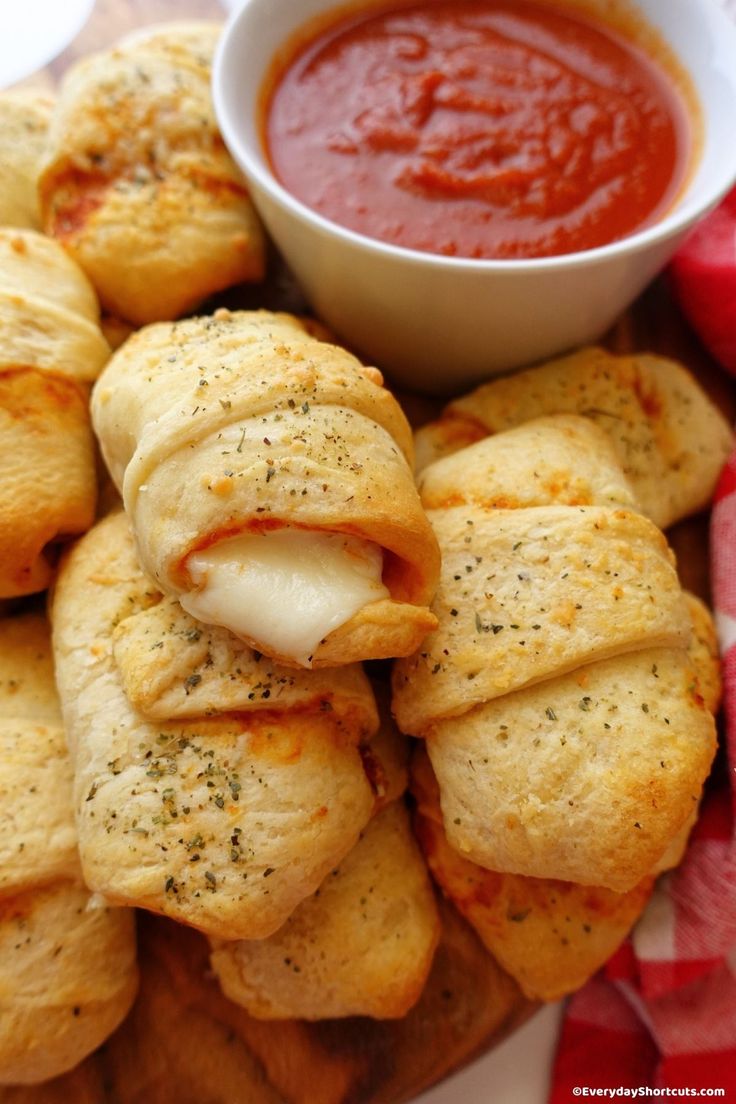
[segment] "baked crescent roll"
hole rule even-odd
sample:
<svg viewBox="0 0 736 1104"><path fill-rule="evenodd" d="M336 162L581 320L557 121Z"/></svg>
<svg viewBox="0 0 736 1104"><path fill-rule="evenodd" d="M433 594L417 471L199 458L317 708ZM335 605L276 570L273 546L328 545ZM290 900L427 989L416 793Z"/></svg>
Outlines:
<svg viewBox="0 0 736 1104"><path fill-rule="evenodd" d="M432 874L446 895L474 927L488 949L531 999L554 1000L579 988L614 951L638 917L647 902L655 874L678 865L686 847L688 836L697 816L697 808L669 845L653 872L632 889L622 894L598 887L489 871L463 857L449 845L443 824L439 788L426 751L418 747L411 762L411 787L416 802L415 829ZM692 594L685 595L695 629L689 651L706 706L714 714L720 704L720 667L713 619L704 604Z"/></svg>
<svg viewBox="0 0 736 1104"><path fill-rule="evenodd" d="M394 710L401 729L424 738L440 787L448 843L464 856L491 870L606 887L620 893L634 888L663 857L672 839L689 823L715 750L715 725L701 694L688 648L692 623L665 541L653 524L632 510L615 505L627 492L625 480L615 490L610 469L602 482L604 505L599 505L594 473L600 466L596 451L567 448L567 467L561 461L566 446L550 439L562 433L573 444L598 432L570 417L546 419L480 442L428 468L423 479L431 502L453 502L452 487L463 504L429 510L443 553L442 577L433 608L440 623L415 656L397 663L394 674ZM458 483L462 457L467 471L485 473ZM508 509L509 499L519 500L520 508ZM546 468L546 454L557 459Z"/></svg>
<svg viewBox="0 0 736 1104"><path fill-rule="evenodd" d="M113 357L93 393L93 420L107 464L133 524L142 564L165 592L176 597L199 620L227 627L254 648L289 666L323 667L411 653L437 621L427 608L437 581L439 557L436 539L423 511L411 474L411 434L402 412L375 369L365 368L345 350L312 337L302 322L287 314L218 311L214 316L148 327L131 338Z"/></svg>
<svg viewBox="0 0 736 1104"><path fill-rule="evenodd" d="M221 630L209 630L166 601L139 567L126 517L119 512L102 521L74 547L62 565L52 606L58 682L75 771L75 804L81 857L86 883L109 899L160 912L221 939L259 939L271 935L354 845L377 804L372 779L382 779L380 750L364 746L379 725L370 685L358 667L341 668L328 679L281 668L256 655Z"/></svg>
<svg viewBox="0 0 736 1104"><path fill-rule="evenodd" d="M605 886L624 893L655 867L696 806L715 751L715 725L698 692L693 669L683 649L648 649L603 661L477 707L453 722L439 722L427 733L428 749L441 787L448 838L456 849L487 868Z"/></svg>
<svg viewBox="0 0 736 1104"><path fill-rule="evenodd" d="M416 799L415 829L432 874L444 893L475 929L486 947L530 999L555 1000L580 988L611 956L629 932L646 905L654 880L650 875L627 893L620 894L604 888L495 872L480 867L451 848L444 831L437 783L425 751L419 748L412 762L412 792Z"/></svg>
<svg viewBox="0 0 736 1104"><path fill-rule="evenodd" d="M396 667L394 706L401 729L420 736L427 727L515 690L576 670L582 664L649 647L685 647L692 630L671 553L659 529L634 510L631 489L600 430L585 419L567 415L538 420L481 442L426 469L420 476L420 491L442 551L442 572L433 607L440 624L416 654Z"/></svg>
<svg viewBox="0 0 736 1104"><path fill-rule="evenodd" d="M0 93L0 226L40 230L41 226L41 215L37 192L37 182L53 107L53 98L41 89L31 89Z"/></svg>
<svg viewBox="0 0 736 1104"><path fill-rule="evenodd" d="M72 776L54 684L48 624L40 614L28 614L0 621L0 921L0 1083L35 1083L68 1071L105 1040L127 1013L137 989L133 912L96 905L81 879L72 804Z"/></svg>
<svg viewBox="0 0 736 1104"><path fill-rule="evenodd" d="M0 435L3 451L3 477L0 486L0 597L14 597L46 588L52 575L56 542L87 530L94 517L96 489L93 443L88 410L88 383L96 377L110 352L99 328L97 301L85 276L56 243L32 231L0 229Z"/></svg>
<svg viewBox="0 0 736 1104"><path fill-rule="evenodd" d="M174 24L123 40L117 48L83 59L66 73L49 136L48 158L39 184L45 230L60 240L93 281L105 309L137 325L181 315L209 295L243 281L261 279L264 265L264 238L244 183L218 132L210 92L211 61L221 27L205 22Z"/></svg>
<svg viewBox="0 0 736 1104"><path fill-rule="evenodd" d="M439 420L420 429L416 436L417 465L419 469L476 441L544 415L566 413L586 415L605 431L639 502L641 511L662 528L709 505L720 471L732 449L735 438L726 419L683 366L663 357L641 354L617 357L600 348L587 348L508 377L493 380L447 405Z"/></svg>
<svg viewBox="0 0 736 1104"><path fill-rule="evenodd" d="M584 507L596 505L639 509L634 489L623 473L614 446L605 433L588 418L564 414L534 419L517 428L498 435L492 443L473 450L471 465L464 450L446 454L441 463L433 463L418 473L417 483L425 508L437 510L474 503L488 510L518 509L555 504Z"/></svg>
<svg viewBox="0 0 736 1104"><path fill-rule="evenodd" d="M431 885L403 803L395 800L366 827L356 845L323 882L318 891L299 906L275 935L265 940L215 944L211 960L225 995L261 1019L296 1018L315 1020L360 1014L382 1019L403 1017L421 995L439 936L439 919Z"/></svg>

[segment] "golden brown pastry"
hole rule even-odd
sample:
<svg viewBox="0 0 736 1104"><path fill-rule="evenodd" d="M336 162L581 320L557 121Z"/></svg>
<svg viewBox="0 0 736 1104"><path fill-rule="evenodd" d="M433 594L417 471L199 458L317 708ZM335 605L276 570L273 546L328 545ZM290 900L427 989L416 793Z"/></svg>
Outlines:
<svg viewBox="0 0 736 1104"><path fill-rule="evenodd" d="M649 875L627 893L620 894L604 888L495 872L475 864L450 847L443 826L438 787L426 752L418 748L412 763L412 791L417 801L415 829L433 876L445 894L472 925L491 954L518 983L528 998L553 1001L581 987L600 966L614 953L640 915L649 897L654 879Z"/></svg>
<svg viewBox="0 0 736 1104"><path fill-rule="evenodd" d="M614 460L603 434L583 418L566 416L541 419L484 441L432 465L420 477L420 491L442 550L442 575L432 608L441 623L419 652L397 667L395 707L402 730L417 735L433 724L513 691L578 669L580 665L648 647L686 646L691 629L672 555L660 531L632 508L631 489Z"/></svg>
<svg viewBox="0 0 736 1104"><path fill-rule="evenodd" d="M28 89L0 93L0 226L40 230L41 216L37 192L37 182L53 106L53 98L42 90Z"/></svg>
<svg viewBox="0 0 736 1104"><path fill-rule="evenodd" d="M212 965L226 995L259 1019L296 1018L312 1020L361 1014L381 1019L403 1017L420 997L439 936L439 920L432 889L403 804L394 800L365 828L353 849L325 879L317 892L300 904L284 924L270 939L214 944Z"/></svg>
<svg viewBox="0 0 736 1104"><path fill-rule="evenodd" d="M411 789L416 800L415 829L432 874L444 892L476 930L486 947L532 999L554 1000L576 990L610 957L637 919L648 900L656 874L680 864L698 808L670 844L652 872L626 893L617 893L604 888L495 872L469 861L450 846L444 829L439 787L425 749L416 748L411 767ZM686 599L695 628L689 649L698 684L710 713L716 713L720 700L720 668L713 619L703 603L687 592Z"/></svg>
<svg viewBox="0 0 736 1104"><path fill-rule="evenodd" d="M114 356L93 394L93 421L111 474L121 492L134 528L141 561L158 585L201 621L224 625L260 652L290 666L321 667L412 653L436 621L427 608L436 584L440 553L413 483L411 435L404 416L375 369L365 368L342 348L314 339L299 320L286 314L218 311L214 316L148 327L131 338Z"/></svg>
<svg viewBox="0 0 736 1104"><path fill-rule="evenodd" d="M85 276L56 243L32 231L0 229L0 432L4 457L0 496L0 598L27 594L47 587L52 576L56 542L87 530L94 517L96 490L93 443L88 410L88 384L97 376L110 351L100 331L96 297Z"/></svg>
<svg viewBox="0 0 736 1104"><path fill-rule="evenodd" d="M139 567L125 514L117 513L103 520L72 550L61 567L53 605L54 640L59 688L75 769L75 804L82 864L87 884L110 899L160 912L222 939L258 939L271 935L350 850L375 809L393 765L368 743L379 724L370 685L357 665L315 675L279 668L221 629L207 629L162 595Z"/></svg>
<svg viewBox="0 0 736 1104"><path fill-rule="evenodd" d="M123 40L117 48L84 59L66 73L49 136L49 156L39 184L46 231L60 240L90 277L106 310L138 325L183 314L209 295L237 283L262 277L264 261L263 235L243 181L218 132L210 92L211 60L220 31L219 24L175 23Z"/></svg>
<svg viewBox="0 0 736 1104"><path fill-rule="evenodd" d="M610 454L551 442L560 433L572 443L600 432L569 416L545 419L478 443L428 468L423 480L431 503L460 503L429 511L443 551L442 579L433 608L440 623L416 655L395 665L394 708L401 730L424 738L440 787L445 830L451 847L489 870L607 887L619 893L632 889L661 861L671 842L689 824L715 750L715 725L701 695L688 649L693 626L670 553L658 529L639 514L616 504L630 492L622 475L615 490L612 470L596 485ZM548 471L544 461L547 454L558 458Z"/></svg>
<svg viewBox="0 0 736 1104"><path fill-rule="evenodd" d="M638 503L633 487L624 475L613 445L607 435L588 418L563 414L534 419L498 435L492 444L474 450L470 465L463 449L447 454L440 463L429 465L418 473L417 482L425 509L441 509L475 503L489 510L545 506L552 503L584 507L598 505L638 509Z"/></svg>
<svg viewBox="0 0 736 1104"><path fill-rule="evenodd" d="M111 1033L128 1011L137 987L133 914L129 910L113 909L95 901L81 880L72 805L72 776L54 684L48 625L42 616L34 613L0 620L0 916L0 1083L34 1083L61 1074L78 1063Z"/></svg>
<svg viewBox="0 0 736 1104"><path fill-rule="evenodd" d="M505 378L496 379L449 403L439 420L421 428L416 437L418 469L476 441L544 415L567 413L587 416L605 431L644 513L662 528L709 505L718 475L733 446L733 434L727 421L681 364L663 357L641 354L617 357L600 348L584 348L574 353Z"/></svg>

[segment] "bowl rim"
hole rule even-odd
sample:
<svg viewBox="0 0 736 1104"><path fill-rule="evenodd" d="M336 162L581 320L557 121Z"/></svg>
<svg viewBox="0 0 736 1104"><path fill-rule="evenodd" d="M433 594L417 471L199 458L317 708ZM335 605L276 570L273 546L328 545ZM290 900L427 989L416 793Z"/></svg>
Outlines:
<svg viewBox="0 0 736 1104"><path fill-rule="evenodd" d="M546 257L509 259L455 257L395 245L345 227L317 212L292 194L281 184L269 166L265 150L258 148L257 155L250 149L228 107L227 76L238 28L253 7L264 0L245 0L230 15L221 34L215 53L212 71L212 93L217 121L226 145L250 184L259 187L292 216L322 235L335 239L353 250L427 269L474 273L527 274L534 271L572 269L639 252L685 232L698 220L712 210L736 183L736 142L731 148L731 155L720 160L716 181L698 201L688 200L688 184L681 199L676 200L671 212L652 224L611 243L586 250ZM695 0L719 26L718 33L730 38L736 60L736 23L716 0ZM708 106L699 95L704 124L708 121ZM332 5L339 12L340 2L332 0L324 6L326 13ZM736 75L732 81L736 104ZM690 172L697 172L697 162Z"/></svg>

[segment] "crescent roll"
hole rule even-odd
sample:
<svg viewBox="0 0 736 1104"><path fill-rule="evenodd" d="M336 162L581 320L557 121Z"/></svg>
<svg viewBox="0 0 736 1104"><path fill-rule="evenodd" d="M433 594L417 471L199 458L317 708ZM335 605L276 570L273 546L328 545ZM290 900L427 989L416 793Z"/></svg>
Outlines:
<svg viewBox="0 0 736 1104"><path fill-rule="evenodd" d="M213 293L243 281L261 279L264 266L264 238L244 183L218 132L210 91L211 60L221 28L214 23L173 24L123 40L117 48L81 60L65 76L49 136L49 153L39 184L45 231L61 241L91 279L106 310L137 325L179 316Z"/></svg>
<svg viewBox="0 0 736 1104"><path fill-rule="evenodd" d="M416 750L411 765L411 789L416 802L415 830L433 876L443 891L476 930L485 946L531 999L555 1000L579 988L615 951L647 903L656 874L679 864L698 810L671 842L654 871L628 892L619 894L604 888L495 872L473 863L451 847L444 830L439 788L425 749ZM720 666L713 618L700 600L685 593L694 629L689 651L706 706L714 715L720 703Z"/></svg>
<svg viewBox="0 0 736 1104"><path fill-rule="evenodd" d="M81 879L72 804L72 776L54 684L48 624L40 614L28 614L0 621L0 875L0 1084L37 1083L69 1070L104 1041L126 1015L137 989L133 912L96 905Z"/></svg>
<svg viewBox="0 0 736 1104"><path fill-rule="evenodd" d="M53 106L53 98L43 91L31 89L0 93L0 226L41 230L41 215L37 192L37 184Z"/></svg>
<svg viewBox="0 0 736 1104"><path fill-rule="evenodd" d="M439 935L439 916L424 862L413 836L405 807L395 800L365 828L354 848L327 877L316 893L302 903L270 939L214 944L211 963L226 996L260 1019L295 1018L314 1020L362 1014L381 1019L403 1017L415 1003L423 990Z"/></svg>
<svg viewBox="0 0 736 1104"><path fill-rule="evenodd" d="M619 462L636 495L641 511L662 528L709 505L720 471L732 449L735 438L726 419L684 367L675 361L652 355L615 356L600 348L585 348L566 356L507 377L493 380L447 405L439 419L417 431L417 465L419 469L488 435L504 431L541 416L565 413L583 415L595 422L609 437Z"/></svg>
<svg viewBox="0 0 736 1104"><path fill-rule="evenodd" d="M692 620L665 540L652 523L621 502L631 491L622 475L616 490L611 469L599 483L610 453L601 432L581 418L544 419L485 440L435 464L423 474L430 514L443 552L442 577L433 608L440 623L416 655L395 665L394 710L401 730L424 738L440 787L445 830L451 847L490 870L606 887L620 893L632 889L660 862L673 838L690 822L715 750L715 724L701 694L689 648ZM601 438L600 456L591 446L596 435ZM458 481L463 463L470 477Z"/></svg>
<svg viewBox="0 0 736 1104"><path fill-rule="evenodd" d="M53 569L56 542L87 530L94 518L96 483L93 443L88 410L88 387L110 354L100 330L97 302L89 281L58 244L32 231L0 229L0 432L3 450L3 478L0 484L0 598L28 594L48 587Z"/></svg>
<svg viewBox="0 0 736 1104"><path fill-rule="evenodd" d="M62 564L52 607L58 682L75 772L74 795L82 865L87 883L109 899L162 913L221 939L260 939L271 935L353 847L379 801L388 768L378 745L369 744L379 724L371 686L357 665L314 675L278 667L225 632L196 622L162 594L139 567L125 514L117 513L102 521L76 545Z"/></svg>
<svg viewBox="0 0 736 1104"><path fill-rule="evenodd" d="M604 888L554 880L533 878L487 870L463 857L449 845L443 826L438 787L426 752L419 747L412 762L412 792L416 800L415 829L430 870L442 890L475 929L484 945L530 999L554 1001L580 988L616 950L642 912L650 896L654 878L649 875L627 893L620 894Z"/></svg>
<svg viewBox="0 0 736 1104"><path fill-rule="evenodd" d="M376 369L366 368L342 348L315 339L300 320L286 314L217 311L216 315L149 327L136 334L114 355L93 393L93 421L107 463L133 525L142 564L163 591L175 597L198 620L227 627L254 648L283 664L315 668L411 653L437 621L428 609L439 571L439 550L413 482L411 434L404 416Z"/></svg>

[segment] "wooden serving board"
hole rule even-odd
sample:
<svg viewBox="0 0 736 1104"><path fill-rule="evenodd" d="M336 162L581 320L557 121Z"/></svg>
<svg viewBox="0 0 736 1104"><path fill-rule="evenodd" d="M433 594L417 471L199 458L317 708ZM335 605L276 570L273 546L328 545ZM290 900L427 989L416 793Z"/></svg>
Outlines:
<svg viewBox="0 0 736 1104"><path fill-rule="evenodd" d="M471 929L450 905L442 903L443 934L425 992L416 1007L402 1020L380 1022L361 1017L310 1024L300 1021L260 1022L223 997L209 968L207 940L198 933L153 915L139 914L141 990L130 1015L109 1041L74 1071L41 1086L0 1089L0 1104L398 1104L407 1101L502 1040L536 1010L484 949ZM736 389L699 346L672 304L664 280L656 282L608 335L605 343L616 352L643 350L674 356L688 364L730 419L736 415ZM217 0L98 0L92 18L73 45L45 71L26 83L52 87L68 64L87 53L109 45L134 27L175 18L222 18ZM669 535L676 552L684 585L708 600L708 517L704 515L678 525ZM265 286L231 291L218 300L230 306L304 310L300 293L274 254ZM415 396L400 395L408 416L416 425L438 413L439 403Z"/></svg>

